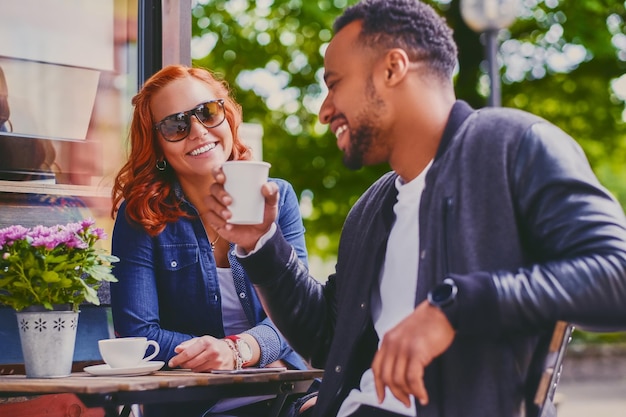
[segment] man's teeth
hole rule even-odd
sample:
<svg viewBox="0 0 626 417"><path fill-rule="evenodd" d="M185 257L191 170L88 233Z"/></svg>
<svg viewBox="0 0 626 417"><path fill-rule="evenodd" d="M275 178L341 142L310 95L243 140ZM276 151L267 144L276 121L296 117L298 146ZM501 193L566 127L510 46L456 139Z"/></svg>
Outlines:
<svg viewBox="0 0 626 417"><path fill-rule="evenodd" d="M190 152L189 154L193 156L197 156L198 155L209 151L213 149L218 145L214 142L206 145Z"/></svg>
<svg viewBox="0 0 626 417"><path fill-rule="evenodd" d="M347 125L343 125L339 127L338 128L335 133L336 137L340 137L344 132L348 130L348 129Z"/></svg>

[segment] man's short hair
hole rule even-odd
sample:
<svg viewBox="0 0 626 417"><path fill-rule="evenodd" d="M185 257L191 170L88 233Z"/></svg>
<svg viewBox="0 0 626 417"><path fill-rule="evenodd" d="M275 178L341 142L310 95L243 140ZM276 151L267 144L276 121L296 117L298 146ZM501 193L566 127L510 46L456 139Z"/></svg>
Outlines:
<svg viewBox="0 0 626 417"><path fill-rule="evenodd" d="M342 15L335 20L334 27L335 34L345 26L355 21L362 21L362 30L359 37L364 46L373 49L380 49L384 53L387 49L398 48L405 50L412 62L422 62L435 74L444 79L451 79L455 67L457 63L457 47L453 37L453 32L444 19L430 6L418 0L364 0L346 9Z"/></svg>

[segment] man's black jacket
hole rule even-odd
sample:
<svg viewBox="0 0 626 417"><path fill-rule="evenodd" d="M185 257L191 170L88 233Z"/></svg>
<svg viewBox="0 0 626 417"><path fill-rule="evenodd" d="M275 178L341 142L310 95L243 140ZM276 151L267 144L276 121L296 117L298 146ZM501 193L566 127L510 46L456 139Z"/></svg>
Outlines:
<svg viewBox="0 0 626 417"><path fill-rule="evenodd" d="M418 277L406 276L407 281L418 279L415 305L423 301L431 287L451 275L460 289L455 310L447 314L458 332L451 347L427 368L425 377L430 403L417 409L419 417L511 417L534 413L529 401L534 394L545 344L557 320L587 325L626 326L626 224L622 208L596 179L580 147L569 136L545 120L517 110L497 108L474 111L460 100L453 108L436 157L427 175L420 208L420 259ZM269 315L295 350L325 372L314 416L334 416L350 389L357 387L362 373L370 366L378 341L371 322L370 293L378 281L388 237L394 218L392 208L396 200L395 173L389 172L369 188L349 213L342 232L335 274L323 285L310 277L280 233L276 233L260 250L241 261L261 296Z"/></svg>

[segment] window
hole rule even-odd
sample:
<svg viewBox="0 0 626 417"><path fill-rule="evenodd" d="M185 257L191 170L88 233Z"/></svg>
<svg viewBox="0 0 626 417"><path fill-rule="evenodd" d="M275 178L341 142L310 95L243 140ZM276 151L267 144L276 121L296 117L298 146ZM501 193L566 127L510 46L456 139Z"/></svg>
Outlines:
<svg viewBox="0 0 626 417"><path fill-rule="evenodd" d="M125 160L127 139L132 110L131 100L140 84L164 65L175 63L191 64L190 50L191 30L191 0L45 0L1 0L0 25L0 228L17 223L29 227L39 224L52 225L91 217L110 234L114 225L111 216L111 189L115 176Z"/></svg>
<svg viewBox="0 0 626 417"><path fill-rule="evenodd" d="M4 0L0 17L0 158L0 228L12 224L32 225L64 223L91 216L109 232L112 226L110 190L114 177L126 157L124 148L131 116L131 99L137 90L138 76L138 0L102 0L86 2L82 0Z"/></svg>

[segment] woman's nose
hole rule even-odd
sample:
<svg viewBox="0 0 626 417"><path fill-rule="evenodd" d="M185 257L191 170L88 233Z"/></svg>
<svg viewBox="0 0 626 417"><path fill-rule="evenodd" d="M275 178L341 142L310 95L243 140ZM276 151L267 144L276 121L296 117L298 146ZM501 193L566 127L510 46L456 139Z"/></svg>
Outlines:
<svg viewBox="0 0 626 417"><path fill-rule="evenodd" d="M201 123L195 114L191 114L189 118L190 127L190 131L188 139L194 139L203 136L207 132L207 128Z"/></svg>

